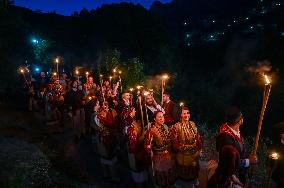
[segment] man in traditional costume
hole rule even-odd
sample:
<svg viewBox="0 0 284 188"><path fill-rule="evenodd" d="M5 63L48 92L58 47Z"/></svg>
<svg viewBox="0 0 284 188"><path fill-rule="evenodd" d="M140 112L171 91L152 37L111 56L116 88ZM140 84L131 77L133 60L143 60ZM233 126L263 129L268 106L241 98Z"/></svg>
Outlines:
<svg viewBox="0 0 284 188"><path fill-rule="evenodd" d="M40 109L44 111L44 94L48 84L48 79L46 77L45 72L42 71L36 79L36 85L35 89L37 97L37 103L40 108Z"/></svg>
<svg viewBox="0 0 284 188"><path fill-rule="evenodd" d="M117 109L118 107L119 112L118 110L118 113L121 113L124 108L124 107L132 105L131 102L131 96L129 92L123 92L122 95L122 99L119 103Z"/></svg>
<svg viewBox="0 0 284 188"><path fill-rule="evenodd" d="M177 153L175 154L176 160L176 166L177 172L179 179L178 183L183 187L194 187L198 185L199 164L199 160L201 152L202 143L201 138L197 130L197 128L194 122L190 120L190 112L188 107L182 107L180 114L180 122L179 122L172 126L171 131L171 139L173 150Z"/></svg>
<svg viewBox="0 0 284 188"><path fill-rule="evenodd" d="M160 111L164 114L165 112L163 108L157 103L153 96L154 95L148 94L149 95L145 96L146 108L145 110L145 106L143 103L142 106L144 108L142 108L144 112L143 113L147 112L148 113L144 114L144 120L146 123L148 119L149 122L153 122L154 120L154 116L155 112ZM138 115L142 114L140 113L140 111ZM138 109L140 110L139 107Z"/></svg>
<svg viewBox="0 0 284 188"><path fill-rule="evenodd" d="M74 135L75 135L74 142L77 143L78 143L79 140L84 132L84 128L82 124L82 117L81 113L82 103L84 96L82 90L79 90L79 81L75 80L77 81L73 81L72 88L72 89L67 92L66 95L65 100L65 104L69 113L71 113L73 123Z"/></svg>
<svg viewBox="0 0 284 188"><path fill-rule="evenodd" d="M92 76L88 76L87 81L84 85L84 89L85 95L88 95L91 90L96 90L96 85L93 80L93 77Z"/></svg>
<svg viewBox="0 0 284 188"><path fill-rule="evenodd" d="M53 113L53 117L54 123L58 125L57 127L58 131L55 132L62 132L63 118L63 114L64 96L64 90L60 83L59 84L59 79L58 79L55 77L53 77L53 83L51 86L51 90L49 94L49 98L48 99L50 104L51 110Z"/></svg>
<svg viewBox="0 0 284 188"><path fill-rule="evenodd" d="M84 113L85 111L85 131L88 136L90 132L91 121L91 118L94 112L94 107L95 107L98 100L97 96L95 94L95 90L90 90L88 93L88 94L85 98Z"/></svg>
<svg viewBox="0 0 284 188"><path fill-rule="evenodd" d="M239 128L243 123L243 116L239 108L233 106L227 109L226 114L226 121L221 125L219 135L217 136L216 145L217 150L219 153L219 160L217 169L215 170L215 174L211 177L208 183L208 188L216 188L214 187L222 188L226 188L231 186L236 188L240 187L244 187L246 183L247 173L248 167L252 164L256 164L256 156L250 155L246 159L246 153L244 139L241 135Z"/></svg>
<svg viewBox="0 0 284 188"><path fill-rule="evenodd" d="M127 144L127 149L130 172L133 180L135 184L135 187L140 188L145 187L148 178L147 169L147 160L146 153L143 146L144 142L144 133L145 133L142 126L135 120L135 114L136 112L134 107L129 106L125 106L122 113L124 121L125 126L124 131L125 136L126 134Z"/></svg>
<svg viewBox="0 0 284 188"><path fill-rule="evenodd" d="M170 95L168 93L164 93L163 96L163 108L165 111L164 118L165 116L165 124L170 127L179 121L179 109L177 105L172 101L171 102Z"/></svg>
<svg viewBox="0 0 284 188"><path fill-rule="evenodd" d="M117 136L115 118L117 115L114 109L109 108L108 103L104 102L102 107L99 108L95 117L97 136L97 149L101 159L100 160L103 172L105 176L111 175L111 180L116 182L119 181L116 170L117 157L116 153L117 140Z"/></svg>
<svg viewBox="0 0 284 188"><path fill-rule="evenodd" d="M163 112L157 110L154 115L154 122L152 126L147 129L145 136L145 141L144 146L149 156L151 156L151 164L152 168L151 171L153 172L154 180L155 187L166 187L173 186L175 182L176 178L175 167L175 163L173 155L171 149L170 134L167 125L164 124L164 119Z"/></svg>

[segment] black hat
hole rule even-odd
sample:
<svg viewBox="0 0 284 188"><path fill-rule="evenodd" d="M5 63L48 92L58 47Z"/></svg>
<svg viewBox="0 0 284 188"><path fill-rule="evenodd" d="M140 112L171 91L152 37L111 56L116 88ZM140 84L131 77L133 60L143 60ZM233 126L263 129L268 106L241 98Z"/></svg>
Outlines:
<svg viewBox="0 0 284 188"><path fill-rule="evenodd" d="M230 125L234 123L241 117L242 117L242 115L241 111L238 107L234 106L230 106L230 107L226 109L225 114L225 118L226 122Z"/></svg>

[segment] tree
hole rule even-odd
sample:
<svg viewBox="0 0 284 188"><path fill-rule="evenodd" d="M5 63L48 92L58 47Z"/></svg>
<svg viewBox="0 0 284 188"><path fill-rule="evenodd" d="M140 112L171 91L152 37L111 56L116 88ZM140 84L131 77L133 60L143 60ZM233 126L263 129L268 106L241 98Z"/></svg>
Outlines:
<svg viewBox="0 0 284 188"><path fill-rule="evenodd" d="M80 15L79 13L80 17L85 17L89 15L89 13L87 9L85 8L84 8L80 11Z"/></svg>
<svg viewBox="0 0 284 188"><path fill-rule="evenodd" d="M10 0L1 0L0 3L0 12L3 11L7 11L10 6L13 5L14 5L14 1Z"/></svg>
<svg viewBox="0 0 284 188"><path fill-rule="evenodd" d="M33 54L34 52L36 62L39 63L47 64L49 61L48 50L51 46L51 44L52 42L48 40L44 39L39 39L37 43L34 44L33 49Z"/></svg>
<svg viewBox="0 0 284 188"><path fill-rule="evenodd" d="M98 73L106 76L111 75L113 75L113 69L115 69L122 71L121 76L123 83L124 87L127 86L133 86L137 84L143 83L145 79L144 66L144 64L138 59L140 58L130 58L124 61L121 58L121 53L117 50L115 50L111 51L109 50L104 53L100 53L99 58L97 61L97 67L94 68L101 71ZM119 74L118 71L115 75ZM118 77L117 77L113 79L118 79Z"/></svg>

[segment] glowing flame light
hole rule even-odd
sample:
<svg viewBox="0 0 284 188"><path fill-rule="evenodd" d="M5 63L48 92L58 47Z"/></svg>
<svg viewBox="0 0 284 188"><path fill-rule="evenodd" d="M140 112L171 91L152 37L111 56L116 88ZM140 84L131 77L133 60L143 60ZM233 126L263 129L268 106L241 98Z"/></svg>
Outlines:
<svg viewBox="0 0 284 188"><path fill-rule="evenodd" d="M89 72L88 71L84 74L89 75Z"/></svg>
<svg viewBox="0 0 284 188"><path fill-rule="evenodd" d="M52 74L55 76L58 74L55 72Z"/></svg>
<svg viewBox="0 0 284 188"><path fill-rule="evenodd" d="M266 84L267 85L271 84L271 82L268 77L267 75L264 75L265 80Z"/></svg>
<svg viewBox="0 0 284 188"><path fill-rule="evenodd" d="M162 79L166 80L170 77L166 74L164 74L162 77Z"/></svg>
<svg viewBox="0 0 284 188"><path fill-rule="evenodd" d="M117 72L120 74L122 74L122 71Z"/></svg>
<svg viewBox="0 0 284 188"><path fill-rule="evenodd" d="M150 94L150 92L146 91L144 92L144 96L146 96Z"/></svg>
<svg viewBox="0 0 284 188"><path fill-rule="evenodd" d="M59 58L56 58L55 61L57 63L59 63Z"/></svg>
<svg viewBox="0 0 284 188"><path fill-rule="evenodd" d="M20 72L23 73L24 73L24 69L20 69Z"/></svg>
<svg viewBox="0 0 284 188"><path fill-rule="evenodd" d="M138 85L137 88L138 90L142 88L143 86Z"/></svg>
<svg viewBox="0 0 284 188"><path fill-rule="evenodd" d="M184 106L184 102L180 102L180 107Z"/></svg>
<svg viewBox="0 0 284 188"><path fill-rule="evenodd" d="M279 158L279 157L278 153L274 152L272 154L271 153L269 157L273 160L278 160Z"/></svg>
<svg viewBox="0 0 284 188"><path fill-rule="evenodd" d="M79 75L79 71L77 70L75 71L76 75Z"/></svg>
<svg viewBox="0 0 284 188"><path fill-rule="evenodd" d="M131 92L135 89L132 88L130 88L130 92Z"/></svg>

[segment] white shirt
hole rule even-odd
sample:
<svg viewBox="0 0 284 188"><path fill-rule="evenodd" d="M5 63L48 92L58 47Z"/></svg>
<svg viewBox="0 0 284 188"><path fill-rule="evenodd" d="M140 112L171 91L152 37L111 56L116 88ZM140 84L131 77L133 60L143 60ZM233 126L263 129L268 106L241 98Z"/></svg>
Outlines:
<svg viewBox="0 0 284 188"><path fill-rule="evenodd" d="M238 131L237 131L233 129L229 126L227 125L230 130L237 136L240 138L241 138L239 129Z"/></svg>
<svg viewBox="0 0 284 188"><path fill-rule="evenodd" d="M154 113L159 110L160 111L164 114L165 114L165 112L163 108L158 104L157 103L156 107L152 106L147 106L149 110L150 110Z"/></svg>

